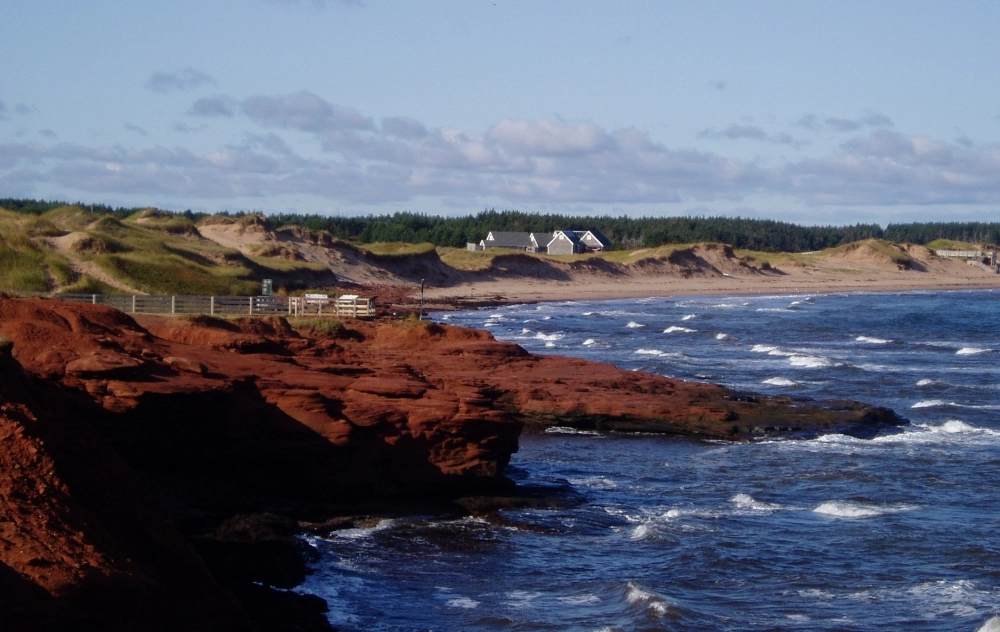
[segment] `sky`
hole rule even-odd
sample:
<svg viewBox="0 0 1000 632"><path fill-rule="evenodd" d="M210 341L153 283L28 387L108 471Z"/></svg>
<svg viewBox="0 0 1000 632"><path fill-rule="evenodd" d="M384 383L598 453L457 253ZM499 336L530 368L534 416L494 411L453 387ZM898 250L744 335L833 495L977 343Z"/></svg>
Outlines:
<svg viewBox="0 0 1000 632"><path fill-rule="evenodd" d="M470 215L489 208L581 215L760 217L809 225L1000 220L1000 1L717 1L403 0L124 0L0 2L6 28L0 42L0 196L176 210L363 215L403 211L445 216Z"/></svg>

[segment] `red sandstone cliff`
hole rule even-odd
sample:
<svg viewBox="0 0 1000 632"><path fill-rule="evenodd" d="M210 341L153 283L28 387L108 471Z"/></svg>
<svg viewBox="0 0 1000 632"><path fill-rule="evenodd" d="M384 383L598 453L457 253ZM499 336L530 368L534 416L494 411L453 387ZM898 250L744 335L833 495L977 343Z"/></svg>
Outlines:
<svg viewBox="0 0 1000 632"><path fill-rule="evenodd" d="M241 518L216 528L226 516L262 512L315 519L374 498L403 502L504 488L503 474L524 422L740 439L755 433L844 429L859 431L901 421L889 411L848 403L825 405L748 397L717 386L687 383L576 359L532 356L514 344L498 342L487 333L425 323L359 323L331 332L294 331L283 319L234 321L143 317L140 322L105 306L0 297L0 334L13 342L12 356L0 361L0 563L0 621L85 622L94 617L94 629L126 629L145 615L155 622L137 629L242 629L250 624L238 605L217 585L144 488L150 488L189 534L213 532L195 539L206 558L230 564L220 572L247 601L258 601L258 584L294 586L295 576L228 577L259 523ZM284 530L268 542L288 548L295 527L267 518Z"/></svg>

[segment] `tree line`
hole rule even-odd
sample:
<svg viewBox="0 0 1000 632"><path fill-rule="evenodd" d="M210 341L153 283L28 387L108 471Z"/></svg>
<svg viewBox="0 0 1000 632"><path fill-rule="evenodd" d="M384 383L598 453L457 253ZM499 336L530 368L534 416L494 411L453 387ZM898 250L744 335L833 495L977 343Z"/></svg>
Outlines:
<svg viewBox="0 0 1000 632"><path fill-rule="evenodd" d="M560 229L598 230L611 240L615 249L649 247L675 243L714 242L726 243L736 248L770 252L802 252L819 250L871 238L903 243L926 244L939 238L974 243L1000 243L1000 223L968 222L943 222L891 224L884 229L877 224L856 224L852 226L807 226L767 219L715 217L674 217L582 216L526 213L521 211L488 209L474 215L455 217L443 217L410 212L398 212L390 215L344 216L278 213L266 216L274 228L297 226L315 231L327 231L337 238L358 243L394 242L431 243L437 246L463 247L470 242L478 243L491 231L541 232L550 233ZM40 214L67 204L60 202L6 198L0 200L0 208L31 214ZM144 208L115 208L100 204L75 204L91 213L112 215L122 219ZM196 221L208 215L187 210L178 214ZM225 211L221 215L241 217L248 213Z"/></svg>

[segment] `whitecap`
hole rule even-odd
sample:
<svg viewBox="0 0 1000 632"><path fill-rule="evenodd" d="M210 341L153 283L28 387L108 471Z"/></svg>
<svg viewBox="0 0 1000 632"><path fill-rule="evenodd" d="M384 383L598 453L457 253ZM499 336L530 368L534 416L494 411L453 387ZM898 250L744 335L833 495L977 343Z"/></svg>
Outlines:
<svg viewBox="0 0 1000 632"><path fill-rule="evenodd" d="M759 308L755 311L760 312L794 312L794 310L787 308Z"/></svg>
<svg viewBox="0 0 1000 632"><path fill-rule="evenodd" d="M531 331L531 330L527 328L522 328L521 333L521 335L526 335L532 332Z"/></svg>
<svg viewBox="0 0 1000 632"><path fill-rule="evenodd" d="M374 527L358 527L333 531L330 535L331 538L348 539L354 540L364 538L370 536L375 533L391 528L398 523L392 519L382 519Z"/></svg>
<svg viewBox="0 0 1000 632"><path fill-rule="evenodd" d="M834 363L830 360L826 358L804 355L793 355L788 358L790 364L795 367L806 368L820 368L832 366Z"/></svg>
<svg viewBox="0 0 1000 632"><path fill-rule="evenodd" d="M546 334L539 332L533 337L536 339L546 341L557 341L562 339L566 336L562 333Z"/></svg>
<svg viewBox="0 0 1000 632"><path fill-rule="evenodd" d="M928 379L921 379L915 384L918 386L927 386L932 385L938 383L936 380Z"/></svg>
<svg viewBox="0 0 1000 632"><path fill-rule="evenodd" d="M736 505L739 510L749 510L761 512L769 512L781 509L781 505L759 501L747 494L738 493L729 500Z"/></svg>
<svg viewBox="0 0 1000 632"><path fill-rule="evenodd" d="M769 345L757 344L752 347L751 350L752 352L763 353L769 353L778 349L778 347Z"/></svg>
<svg viewBox="0 0 1000 632"><path fill-rule="evenodd" d="M911 409L935 407L948 405L948 403L942 400L936 399L928 400L919 401L915 403L911 407Z"/></svg>
<svg viewBox="0 0 1000 632"><path fill-rule="evenodd" d="M786 387L794 386L798 384L798 382L787 378L781 377L775 377L764 380L763 383L775 386Z"/></svg>
<svg viewBox="0 0 1000 632"><path fill-rule="evenodd" d="M649 536L650 532L650 527L646 524L641 524L633 529L630 539L635 540L640 540L645 539Z"/></svg>
<svg viewBox="0 0 1000 632"><path fill-rule="evenodd" d="M1000 632L1000 616L993 616L988 620L980 627L975 632Z"/></svg>
<svg viewBox="0 0 1000 632"><path fill-rule="evenodd" d="M592 338L589 338L582 343L585 346L589 346L594 345L596 344L596 340Z"/></svg>
<svg viewBox="0 0 1000 632"><path fill-rule="evenodd" d="M455 608L470 609L476 609L480 604L480 602L467 597L461 597L457 598L449 599L446 603L447 606Z"/></svg>
<svg viewBox="0 0 1000 632"><path fill-rule="evenodd" d="M553 342L551 341L547 341L544 346L547 348L553 348L557 345Z"/></svg>
<svg viewBox="0 0 1000 632"><path fill-rule="evenodd" d="M916 506L906 505L882 506L846 501L829 501L823 503L814 509L812 512L837 518L847 518L852 519L873 517L916 509Z"/></svg>
<svg viewBox="0 0 1000 632"><path fill-rule="evenodd" d="M697 315L693 314L689 314L684 316L680 319L683 321L687 321L693 319L697 317Z"/></svg>
<svg viewBox="0 0 1000 632"><path fill-rule="evenodd" d="M646 326L646 325L634 321L630 321L626 326L628 328L642 328Z"/></svg>
<svg viewBox="0 0 1000 632"><path fill-rule="evenodd" d="M714 337L718 340L724 340L729 339L732 337L731 336L725 333L720 333L715 334L717 335Z"/></svg>
<svg viewBox="0 0 1000 632"><path fill-rule="evenodd" d="M662 332L665 333L672 333L677 332L688 333L692 333L696 331L696 330L680 326L670 326Z"/></svg>
<svg viewBox="0 0 1000 632"><path fill-rule="evenodd" d="M893 341L889 339L884 339L872 337L862 335L854 339L858 342L862 342L872 344L887 344Z"/></svg>
<svg viewBox="0 0 1000 632"><path fill-rule="evenodd" d="M635 351L635 354L642 355L662 356L665 355L665 352L655 349L648 349L640 348Z"/></svg>
<svg viewBox="0 0 1000 632"><path fill-rule="evenodd" d="M591 311L587 311L589 312L585 312L581 315L586 316L591 316L597 314L597 312Z"/></svg>
<svg viewBox="0 0 1000 632"><path fill-rule="evenodd" d="M627 603L635 605L644 605L652 613L658 616L663 616L668 612L669 604L663 599L643 589L631 582L628 582L625 596Z"/></svg>
<svg viewBox="0 0 1000 632"><path fill-rule="evenodd" d="M976 347L964 347L956 351L956 355L974 355L992 351L991 349L980 348Z"/></svg>
<svg viewBox="0 0 1000 632"><path fill-rule="evenodd" d="M542 320L551 320L552 318L552 316L544 316Z"/></svg>

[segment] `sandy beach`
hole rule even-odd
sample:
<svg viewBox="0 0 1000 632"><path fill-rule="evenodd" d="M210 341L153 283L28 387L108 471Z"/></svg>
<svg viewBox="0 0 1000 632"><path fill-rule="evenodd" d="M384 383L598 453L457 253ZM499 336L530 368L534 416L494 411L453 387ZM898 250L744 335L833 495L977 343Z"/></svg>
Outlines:
<svg viewBox="0 0 1000 632"><path fill-rule="evenodd" d="M1000 275L969 265L966 260L938 257L923 247L911 246L907 249L913 260L909 267L903 267L862 247L847 254L817 255L787 260L770 270L747 265L717 249L694 247L689 265L661 266L623 266L613 270L565 265L565 278L557 279L510 275L443 287L428 286L425 290L425 302L431 306L518 303L576 300L607 300L658 296L767 294L784 293L877 292L1000 289Z"/></svg>

